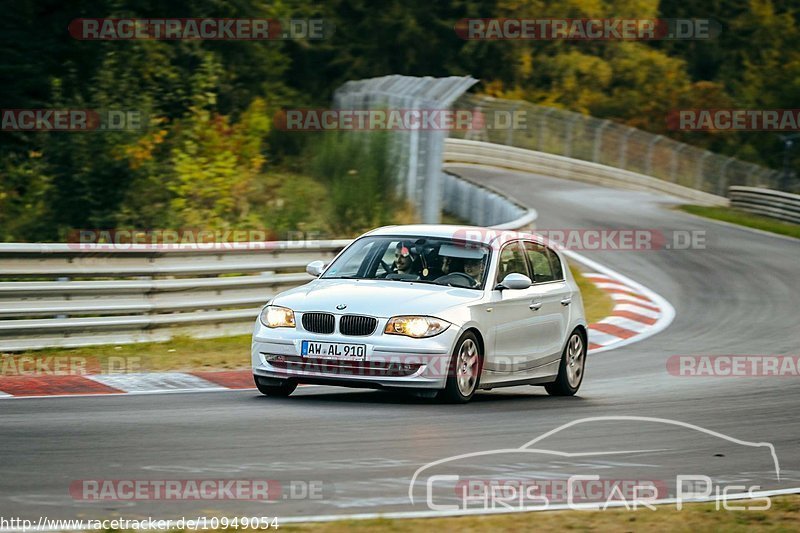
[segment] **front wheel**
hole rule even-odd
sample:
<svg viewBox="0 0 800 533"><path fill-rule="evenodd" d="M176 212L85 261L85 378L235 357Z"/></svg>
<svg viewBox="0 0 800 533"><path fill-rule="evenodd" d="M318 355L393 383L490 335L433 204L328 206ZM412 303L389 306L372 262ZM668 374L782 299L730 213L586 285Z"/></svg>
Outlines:
<svg viewBox="0 0 800 533"><path fill-rule="evenodd" d="M545 388L550 395L557 396L573 396L579 389L583 379L586 359L586 344L580 331L576 329L572 332L565 348L560 362L558 375L556 381L545 385Z"/></svg>
<svg viewBox="0 0 800 533"><path fill-rule="evenodd" d="M438 394L441 400L448 403L466 403L472 398L478 386L482 364L482 359L477 338L473 332L466 332L456 344L456 349L450 363L445 388Z"/></svg>
<svg viewBox="0 0 800 533"><path fill-rule="evenodd" d="M267 378L259 378L258 376L254 376L254 380L257 388L263 395L273 397L287 397L293 393L297 386L297 383L292 381Z"/></svg>

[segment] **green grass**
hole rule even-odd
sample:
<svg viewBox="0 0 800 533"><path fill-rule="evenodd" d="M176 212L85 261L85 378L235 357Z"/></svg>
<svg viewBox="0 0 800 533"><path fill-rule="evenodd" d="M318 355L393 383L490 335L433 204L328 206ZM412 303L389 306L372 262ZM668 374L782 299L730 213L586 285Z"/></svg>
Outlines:
<svg viewBox="0 0 800 533"><path fill-rule="evenodd" d="M684 205L679 208L688 213L704 217L731 223L796 238L800 238L800 224L796 224L782 221L732 208L700 206L694 205Z"/></svg>
<svg viewBox="0 0 800 533"><path fill-rule="evenodd" d="M587 321L589 324L594 323L610 315L614 305L614 301L609 295L587 279L575 268L570 269L581 291Z"/></svg>
<svg viewBox="0 0 800 533"><path fill-rule="evenodd" d="M784 532L797 531L800 520L800 495L772 498L772 508L766 511L731 511L721 508L717 511L714 504L688 504L679 512L674 505L658 506L655 511L642 507L637 510L611 509L604 511L572 511L521 513L487 516L397 520L382 519L341 521L326 523L293 524L281 525L281 530L292 532L307 531L317 533L365 532L370 531L405 532L432 531L459 531L464 533L485 531L502 532L533 531L587 531L620 532L644 531L653 532L679 532L714 531L730 533L743 533L755 530L767 532ZM746 506L748 502L736 502L729 504ZM759 500L750 505L760 506L764 503Z"/></svg>
<svg viewBox="0 0 800 533"><path fill-rule="evenodd" d="M490 531L500 533L526 531L574 531L618 533L640 531L659 533L686 533L703 532L746 533L751 531L768 532L796 532L800 521L800 495L772 497L771 509L765 511L727 510L721 505L718 510L715 503L687 503L680 512L674 504L658 506L653 510L641 506L635 510L618 509L614 508L603 511L549 511L445 518L344 520L316 523L282 524L278 513L279 531L296 532L331 533L391 532L395 533L429 531L456 531L467 533ZM763 500L729 502L729 506L763 506ZM208 512L206 516L223 516ZM247 529L239 529L235 531L258 531ZM271 528L260 531L276 531Z"/></svg>

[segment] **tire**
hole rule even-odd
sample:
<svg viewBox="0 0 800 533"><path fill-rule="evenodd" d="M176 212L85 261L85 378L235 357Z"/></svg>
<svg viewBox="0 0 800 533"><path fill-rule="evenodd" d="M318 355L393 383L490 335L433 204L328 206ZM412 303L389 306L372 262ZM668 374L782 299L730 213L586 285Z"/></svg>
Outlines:
<svg viewBox="0 0 800 533"><path fill-rule="evenodd" d="M582 383L585 368L587 349L586 342L580 330L576 329L571 334L564 349L560 363L557 380L544 386L546 390L551 396L572 396L576 394Z"/></svg>
<svg viewBox="0 0 800 533"><path fill-rule="evenodd" d="M482 368L483 356L480 349L480 345L475 334L471 332L466 332L461 336L456 344L456 348L450 362L445 388L441 390L438 396L440 400L446 403L466 403L472 398L478 387Z"/></svg>
<svg viewBox="0 0 800 533"><path fill-rule="evenodd" d="M280 380L272 378L259 378L258 376L254 376L254 380L257 388L263 395L271 397L287 397L292 394L297 387L297 383L292 381L284 380Z"/></svg>

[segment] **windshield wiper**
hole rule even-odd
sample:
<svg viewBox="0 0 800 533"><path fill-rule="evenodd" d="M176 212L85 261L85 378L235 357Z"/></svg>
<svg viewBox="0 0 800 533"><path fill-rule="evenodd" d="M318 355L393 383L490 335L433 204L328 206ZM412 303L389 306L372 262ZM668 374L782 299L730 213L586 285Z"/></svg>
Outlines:
<svg viewBox="0 0 800 533"><path fill-rule="evenodd" d="M419 283L437 285L442 285L429 280L416 279L394 278L386 278L395 281L407 282L412 283Z"/></svg>

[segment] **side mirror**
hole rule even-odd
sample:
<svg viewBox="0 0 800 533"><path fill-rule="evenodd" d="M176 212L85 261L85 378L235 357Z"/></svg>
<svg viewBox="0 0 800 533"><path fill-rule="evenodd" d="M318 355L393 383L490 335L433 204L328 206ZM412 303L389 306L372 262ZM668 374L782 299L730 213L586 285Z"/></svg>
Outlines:
<svg viewBox="0 0 800 533"><path fill-rule="evenodd" d="M317 260L310 263L306 266L306 272L312 276L319 277L323 272L325 268L325 263L321 260Z"/></svg>
<svg viewBox="0 0 800 533"><path fill-rule="evenodd" d="M505 277L497 288L500 289L520 290L528 288L533 284L530 278L523 274L515 273L510 273Z"/></svg>

